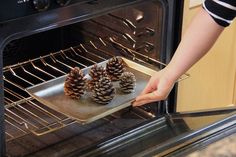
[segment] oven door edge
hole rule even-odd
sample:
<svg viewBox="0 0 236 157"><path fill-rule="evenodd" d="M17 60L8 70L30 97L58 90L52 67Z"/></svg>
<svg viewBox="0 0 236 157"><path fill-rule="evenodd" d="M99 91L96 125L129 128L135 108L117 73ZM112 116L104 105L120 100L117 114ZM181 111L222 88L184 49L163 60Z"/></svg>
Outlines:
<svg viewBox="0 0 236 157"><path fill-rule="evenodd" d="M137 128L124 133L114 137L106 141L98 143L89 148L85 148L84 150L76 151L67 156L74 156L93 157L101 156L105 157L111 156L115 157L122 156L148 156L178 156L185 155L191 152L199 149L203 146L205 146L215 141L225 137L233 133L236 133L236 108L227 108L220 110L211 110L198 112L186 113L180 113L165 115L160 118L152 120L152 121ZM201 142L201 145L198 144Z"/></svg>
<svg viewBox="0 0 236 157"><path fill-rule="evenodd" d="M5 110L3 103L4 105L3 100L4 99L1 99L2 98L4 97L3 90L3 72L4 71L0 70L0 152L0 156L4 156L5 154L5 133L4 129L5 131L4 118L4 114L1 113L4 113L4 108ZM0 68L3 67L3 60L2 53L0 53Z"/></svg>

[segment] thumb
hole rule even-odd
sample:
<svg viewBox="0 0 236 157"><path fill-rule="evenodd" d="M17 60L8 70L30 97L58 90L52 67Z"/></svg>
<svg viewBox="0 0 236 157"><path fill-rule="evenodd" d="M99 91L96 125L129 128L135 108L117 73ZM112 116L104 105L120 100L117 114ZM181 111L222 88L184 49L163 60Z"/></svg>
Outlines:
<svg viewBox="0 0 236 157"><path fill-rule="evenodd" d="M159 83L157 89L158 87L157 94L161 97L162 97L163 100L166 99L174 85L175 84L171 82L167 79L161 79Z"/></svg>
<svg viewBox="0 0 236 157"><path fill-rule="evenodd" d="M152 87L151 81L150 80L144 89L141 93L140 95L146 94L151 92L156 89Z"/></svg>

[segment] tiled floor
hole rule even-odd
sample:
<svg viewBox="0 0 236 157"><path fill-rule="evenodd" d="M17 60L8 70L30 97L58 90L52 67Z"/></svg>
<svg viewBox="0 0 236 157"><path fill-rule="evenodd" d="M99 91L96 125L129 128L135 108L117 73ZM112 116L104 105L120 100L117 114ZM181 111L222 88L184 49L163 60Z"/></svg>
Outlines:
<svg viewBox="0 0 236 157"><path fill-rule="evenodd" d="M234 134L232 135L214 143L209 145L209 146L202 150L194 152L186 157L236 157L236 134Z"/></svg>

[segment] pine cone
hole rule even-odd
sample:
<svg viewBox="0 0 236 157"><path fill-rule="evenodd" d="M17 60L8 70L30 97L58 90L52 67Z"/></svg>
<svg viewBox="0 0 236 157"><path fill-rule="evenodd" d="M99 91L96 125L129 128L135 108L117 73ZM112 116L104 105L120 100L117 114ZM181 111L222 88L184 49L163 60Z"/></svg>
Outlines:
<svg viewBox="0 0 236 157"><path fill-rule="evenodd" d="M107 74L108 74L112 81L115 81L119 80L119 79L121 75L125 70L124 65L122 58L118 57L114 57L112 58L107 62L106 67Z"/></svg>
<svg viewBox="0 0 236 157"><path fill-rule="evenodd" d="M69 96L74 99L78 99L84 94L85 90L85 86L86 78L85 80L84 75L82 71L79 67L76 67L72 69L68 75L65 81L64 88L65 95Z"/></svg>
<svg viewBox="0 0 236 157"><path fill-rule="evenodd" d="M93 95L92 96L94 101L100 104L104 104L105 105L109 103L114 98L115 94L115 88L114 88L112 83L109 77L104 77L100 79L99 82L97 82L93 91Z"/></svg>
<svg viewBox="0 0 236 157"><path fill-rule="evenodd" d="M121 75L120 80L120 84L119 82L121 90L125 93L130 93L134 91L136 84L136 79L134 74L130 72L125 72Z"/></svg>
<svg viewBox="0 0 236 157"><path fill-rule="evenodd" d="M88 85L91 90L93 90L97 82L103 77L107 76L106 70L101 66L100 67L96 64L90 69L89 74L90 75L92 79L90 81L89 79Z"/></svg>

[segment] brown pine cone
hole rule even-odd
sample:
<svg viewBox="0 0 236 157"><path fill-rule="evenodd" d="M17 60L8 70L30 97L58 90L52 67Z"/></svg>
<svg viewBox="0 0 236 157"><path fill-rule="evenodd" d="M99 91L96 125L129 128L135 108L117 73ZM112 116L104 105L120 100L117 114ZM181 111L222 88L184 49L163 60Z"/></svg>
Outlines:
<svg viewBox="0 0 236 157"><path fill-rule="evenodd" d="M101 66L99 66L96 64L90 69L89 74L91 76L91 80L88 81L88 85L91 90L93 90L97 82L103 77L107 76L106 70Z"/></svg>
<svg viewBox="0 0 236 157"><path fill-rule="evenodd" d="M65 81L64 88L65 95L66 95L74 99L80 99L80 97L84 94L85 90L85 86L86 80L84 77L84 75L82 71L79 67L76 67L72 69L68 75Z"/></svg>
<svg viewBox="0 0 236 157"><path fill-rule="evenodd" d="M136 84L136 79L134 74L130 72L125 72L121 75L120 80L120 84L119 82L121 90L125 93L130 93L134 91Z"/></svg>
<svg viewBox="0 0 236 157"><path fill-rule="evenodd" d="M92 97L94 101L100 104L106 105L107 104L114 98L115 94L115 88L114 88L112 83L109 77L104 77L100 79L99 82L97 82L93 91Z"/></svg>
<svg viewBox="0 0 236 157"><path fill-rule="evenodd" d="M118 57L114 57L112 58L107 62L106 67L106 71L109 76L110 77L112 81L116 81L119 80L119 79L121 75L125 70L124 65L122 58Z"/></svg>

